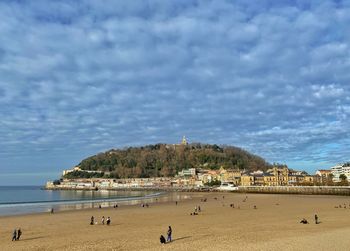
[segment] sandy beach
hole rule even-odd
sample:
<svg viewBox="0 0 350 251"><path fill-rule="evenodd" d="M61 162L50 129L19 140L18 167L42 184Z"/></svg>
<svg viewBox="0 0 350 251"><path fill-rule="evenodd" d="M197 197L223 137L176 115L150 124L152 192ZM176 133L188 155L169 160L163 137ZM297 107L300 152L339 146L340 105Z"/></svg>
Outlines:
<svg viewBox="0 0 350 251"><path fill-rule="evenodd" d="M151 203L149 208L138 206L121 206L117 209L111 208L80 210L58 212L52 215L48 213L17 216L6 216L0 217L0 236L1 250L350 250L350 214L350 197L334 196L252 194L221 193L189 193L191 199L179 201L177 206L174 202L160 202ZM159 237L162 233L166 238L166 231L170 224L173 230L173 242L163 245L159 244ZM21 240L12 243L11 239L13 230L20 227L23 233ZM101 225L101 216L111 217L112 222L110 226ZM195 206L201 206L201 212L194 217L189 214L194 211ZM99 223L96 225L89 225L92 214ZM298 222L304 217L311 223L305 225ZM316 225L314 221L314 214L318 214L320 223ZM207 198L207 202L202 202L203 198ZM343 208L334 208L340 204ZM229 206L234 203L235 209ZM249 197L243 202L247 195Z"/></svg>

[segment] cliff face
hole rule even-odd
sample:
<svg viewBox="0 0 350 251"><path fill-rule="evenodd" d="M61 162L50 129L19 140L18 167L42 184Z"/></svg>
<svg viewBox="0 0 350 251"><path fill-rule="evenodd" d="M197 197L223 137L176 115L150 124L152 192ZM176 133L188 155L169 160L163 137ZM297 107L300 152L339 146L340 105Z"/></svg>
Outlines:
<svg viewBox="0 0 350 251"><path fill-rule="evenodd" d="M78 166L83 170L91 170L102 171L108 173L108 177L115 178L148 177L169 176L174 176L179 170L196 167L194 168L218 169L219 167L252 170L265 170L271 166L262 158L239 148L231 146L222 146L203 144L197 144L189 144L171 145L163 144L149 145L141 147L132 147L124 149L113 149L87 158L81 161ZM80 176L79 171L70 175Z"/></svg>

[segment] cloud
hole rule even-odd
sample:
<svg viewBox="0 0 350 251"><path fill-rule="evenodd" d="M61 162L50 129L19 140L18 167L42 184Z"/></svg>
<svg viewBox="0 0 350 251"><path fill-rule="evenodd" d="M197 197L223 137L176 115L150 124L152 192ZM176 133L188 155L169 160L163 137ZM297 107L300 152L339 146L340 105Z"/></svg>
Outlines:
<svg viewBox="0 0 350 251"><path fill-rule="evenodd" d="M54 170L76 164L82 157L111 148L160 142L176 143L184 133L192 141L238 145L263 156L269 161L315 163L314 168L320 163L330 164L347 160L349 153L349 91L349 23L349 4L337 1L313 1L309 3L265 0L258 3L213 1L200 2L196 1L145 1L141 3L118 2L64 1L46 3L41 1L0 2L2 21L0 25L0 110L2 117L0 123L0 157L5 166L27 171L39 161L41 169ZM24 162L20 156L26 156Z"/></svg>

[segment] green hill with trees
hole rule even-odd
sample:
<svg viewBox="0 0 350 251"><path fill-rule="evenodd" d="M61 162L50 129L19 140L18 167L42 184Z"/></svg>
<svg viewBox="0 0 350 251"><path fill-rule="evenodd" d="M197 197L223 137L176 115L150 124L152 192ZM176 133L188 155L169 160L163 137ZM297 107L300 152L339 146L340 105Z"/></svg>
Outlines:
<svg viewBox="0 0 350 251"><path fill-rule="evenodd" d="M158 144L139 147L131 147L123 149L113 149L87 158L81 161L78 165L82 170L101 171L105 173L89 173L76 171L66 175L65 178L74 178L83 177L87 178L94 177L124 178L174 176L179 171L183 169L193 168L218 169L221 167L228 169L236 169L253 171L258 169L263 170L267 169L272 166L262 158L237 147L229 146L223 146L195 143L185 145L178 145Z"/></svg>

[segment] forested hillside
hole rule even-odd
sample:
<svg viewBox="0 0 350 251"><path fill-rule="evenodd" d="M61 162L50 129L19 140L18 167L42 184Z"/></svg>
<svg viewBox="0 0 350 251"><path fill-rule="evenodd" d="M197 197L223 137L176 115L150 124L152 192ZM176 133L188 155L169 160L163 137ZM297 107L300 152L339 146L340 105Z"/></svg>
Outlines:
<svg viewBox="0 0 350 251"><path fill-rule="evenodd" d="M187 145L169 145L163 144L149 145L142 147L131 147L124 149L113 149L106 152L95 155L85 159L77 166L84 170L95 170L109 172L109 177L118 178L145 177L174 176L180 170L194 167L198 168L219 169L221 166L225 168L231 168L251 170L265 170L271 165L262 158L239 148L231 146L223 146L203 144L200 143ZM82 176L81 172L70 173L70 179L73 176Z"/></svg>

